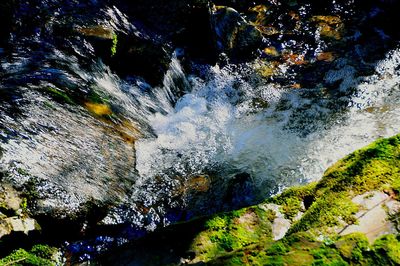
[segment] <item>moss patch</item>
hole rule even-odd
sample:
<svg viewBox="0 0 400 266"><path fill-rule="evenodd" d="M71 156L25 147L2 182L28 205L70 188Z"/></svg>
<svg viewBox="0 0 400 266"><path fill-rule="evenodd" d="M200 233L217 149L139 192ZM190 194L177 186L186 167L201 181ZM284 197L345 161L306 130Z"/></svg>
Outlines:
<svg viewBox="0 0 400 266"><path fill-rule="evenodd" d="M64 103L71 104L71 105L75 104L74 100L66 93L58 89L52 87L48 87L44 89L53 99L59 102Z"/></svg>
<svg viewBox="0 0 400 266"><path fill-rule="evenodd" d="M285 215L287 219L293 219L297 215L299 211L306 211L302 207L304 201L314 201L313 196L316 184L317 183L310 183L309 185L289 188L279 195L268 200L266 202L277 204L281 206L281 212Z"/></svg>
<svg viewBox="0 0 400 266"><path fill-rule="evenodd" d="M197 236L193 243L191 248L196 255L193 262L208 262L212 265L396 265L400 264L400 237L395 235L388 235L378 239L371 247L365 235L359 233L355 233L341 237L337 235L335 227L358 223L354 214L359 210L359 206L352 202L352 198L370 191L381 190L391 193L391 196L398 199L400 188L400 134L391 138L381 139L364 148L352 153L329 168L319 182L299 187L293 187L270 199L265 202L280 205L280 210L288 219L294 221L287 234L282 240L274 242L271 238L271 226L276 214L271 210L266 210L259 205L224 214L216 215L206 223L206 229ZM293 218L300 212L305 213L297 222ZM324 235L323 239L317 238Z"/></svg>
<svg viewBox="0 0 400 266"><path fill-rule="evenodd" d="M113 34L112 43L111 52L111 56L114 56L117 52L118 38L117 34Z"/></svg>
<svg viewBox="0 0 400 266"><path fill-rule="evenodd" d="M212 258L221 255L237 250L239 250L261 241L271 241L271 223L268 218L269 217L274 214L267 210L267 211L257 207L252 207L224 214L217 215L210 219L205 224L205 230L198 235L192 244L191 248L196 254L196 259L199 261L208 261Z"/></svg>
<svg viewBox="0 0 400 266"><path fill-rule="evenodd" d="M374 190L383 190L388 188L397 191L400 178L400 134L391 138L381 139L368 146L353 153L338 162L327 170L321 180L310 193L315 196L315 200L300 221L293 225L289 232L290 233L312 229L322 232L328 228L338 224L339 220L343 221L348 224L356 223L356 218L352 215L357 212L358 208L351 200L352 197Z"/></svg>
<svg viewBox="0 0 400 266"><path fill-rule="evenodd" d="M29 252L23 249L19 249L13 252L9 255L2 259L0 259L0 266L13 265L30 265L35 266L35 265L39 266L50 265L56 265L56 254L58 250L56 248L50 247L46 245L35 245Z"/></svg>

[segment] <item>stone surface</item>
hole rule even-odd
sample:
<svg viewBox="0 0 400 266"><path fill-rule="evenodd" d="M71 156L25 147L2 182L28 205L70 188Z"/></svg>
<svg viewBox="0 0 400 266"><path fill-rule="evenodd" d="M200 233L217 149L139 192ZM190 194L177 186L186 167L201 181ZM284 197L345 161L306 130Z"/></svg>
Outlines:
<svg viewBox="0 0 400 266"><path fill-rule="evenodd" d="M285 215L280 212L280 206L275 204L260 204L262 205L258 205L265 210L273 210L276 214L276 216L272 223L272 232L273 240L278 240L283 238L289 229L291 225L292 224L290 220L285 218Z"/></svg>
<svg viewBox="0 0 400 266"><path fill-rule="evenodd" d="M341 236L355 232L360 232L365 234L371 243L381 235L397 232L395 225L389 220L388 209L391 213L398 211L399 203L388 195L382 192L376 191L372 191L355 197L351 200L360 206L361 210L355 215L358 221L357 224L349 225L338 231Z"/></svg>
<svg viewBox="0 0 400 266"><path fill-rule="evenodd" d="M260 45L262 37L261 33L253 26L246 21L236 10L230 7L221 6L217 6L213 13L212 20L214 24L217 46L220 52L225 52L233 59L239 59L245 57L247 57Z"/></svg>
<svg viewBox="0 0 400 266"><path fill-rule="evenodd" d="M10 217L6 218L0 220L0 238L1 238L14 232L22 232L26 234L27 234L32 231L35 231L40 230L40 227L36 220L35 220L31 218L26 218L15 216L14 217Z"/></svg>

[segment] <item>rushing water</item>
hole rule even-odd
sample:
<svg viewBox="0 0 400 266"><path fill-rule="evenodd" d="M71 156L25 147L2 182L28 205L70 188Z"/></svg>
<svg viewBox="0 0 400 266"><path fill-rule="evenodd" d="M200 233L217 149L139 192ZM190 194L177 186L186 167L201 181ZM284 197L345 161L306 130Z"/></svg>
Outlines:
<svg viewBox="0 0 400 266"><path fill-rule="evenodd" d="M158 138L141 140L136 145L138 172L144 178L158 175L162 172L172 169L182 175L201 174L205 169L220 168L221 178L228 178L237 173L248 172L262 195L268 194L273 188L272 184L280 188L294 183L305 182L319 179L325 169L340 158L380 137L392 136L399 131L398 104L400 98L398 69L399 49L388 53L386 59L378 63L374 74L366 77L355 77L353 69L344 62L337 62L337 68L327 73L325 78L328 83L343 79L339 89L346 95L338 99L329 94L325 88L284 89L275 84L266 84L255 87L241 79L240 74L231 72L229 68L221 70L218 66L208 69L206 81L188 77L193 85L191 91L178 100L175 108L165 114L157 113L149 117L149 122ZM251 102L257 92L270 106L257 111ZM345 104L347 108L341 108Z"/></svg>
<svg viewBox="0 0 400 266"><path fill-rule="evenodd" d="M10 171L9 181L20 187L33 180L40 195L37 208L39 213L52 210L55 215L65 217L71 213L78 213L82 205L91 200L118 203L101 222L105 224L117 224L129 222L139 228L154 230L157 226L203 214L255 203L294 184L304 183L321 178L324 170L340 158L380 137L387 137L400 132L400 49L387 50L385 57L372 64L373 71L367 74L359 74L350 58L338 58L322 78L318 86L292 88L272 79L267 81L258 77L251 63L206 65L193 63L193 74L186 74L181 64L182 50L176 49L161 86L152 86L139 77L121 78L100 60L95 59L93 46L81 37L59 38L54 29L68 23L79 26L96 23L112 28L117 32L144 35L117 7L97 6L96 0L87 5L100 11L93 17L84 16L86 5L64 4L62 9L56 0L36 4L35 12L50 10L44 28L22 28L12 36L14 47L9 54L1 54L0 93L4 100L0 108L1 169ZM101 107L108 106L112 114L106 118L93 115L93 95L100 99ZM313 47L305 46L304 53L317 52L327 45L316 34ZM293 80L293 73L288 70L288 64L280 67L281 80ZM61 101L54 100L54 90L72 96ZM19 23L23 25L27 10L22 5ZM300 43L282 41L282 46L298 47Z"/></svg>

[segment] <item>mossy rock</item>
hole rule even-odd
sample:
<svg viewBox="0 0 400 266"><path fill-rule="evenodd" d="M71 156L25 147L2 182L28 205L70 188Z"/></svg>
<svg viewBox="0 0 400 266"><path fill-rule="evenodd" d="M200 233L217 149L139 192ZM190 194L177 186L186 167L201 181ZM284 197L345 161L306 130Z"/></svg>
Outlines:
<svg viewBox="0 0 400 266"><path fill-rule="evenodd" d="M198 235L194 240L191 246L191 250L195 253L198 261L208 261L213 257L237 250L239 250L260 242L261 241L271 241L271 223L267 217L272 215L269 210L265 210L257 207L251 207L228 213L217 215L210 219L205 224L205 230Z"/></svg>
<svg viewBox="0 0 400 266"><path fill-rule="evenodd" d="M363 257L363 253L369 252L370 246L367 238L364 234L360 233L353 233L342 237L337 241L336 240L335 246L339 251L342 257L343 257L354 262L355 263L362 263L364 259Z"/></svg>
<svg viewBox="0 0 400 266"><path fill-rule="evenodd" d="M265 202L281 205L281 211L288 218L292 219L300 211L305 212L299 221L294 223L285 237L277 242L273 242L271 238L271 215L259 205L224 214L217 215L207 221L205 230L199 234L192 244L192 249L196 255L195 262L208 262L212 265L369 265L398 265L400 261L400 255L399 237L394 235L385 236L377 240L371 248L366 236L361 233L356 233L339 237L335 228L356 223L357 219L354 215L360 209L351 199L368 191L383 190L390 190L397 198L399 193L400 167L400 135L378 141L347 156L335 164L326 171L321 181L303 186L290 188ZM264 229L248 238L249 226L247 222L252 215L257 216L255 228L264 222ZM325 240L317 240L315 236L325 235ZM243 228L246 233L242 233Z"/></svg>
<svg viewBox="0 0 400 266"><path fill-rule="evenodd" d="M41 266L45 266L56 265L58 260L57 255L58 249L56 248L45 245L37 245L32 247L31 251L27 251L23 249L19 249L14 251L9 255L2 259L0 259L0 265L6 265Z"/></svg>
<svg viewBox="0 0 400 266"><path fill-rule="evenodd" d="M356 151L335 164L326 171L321 181L315 186L314 191L310 192L314 197L314 201L302 218L290 228L290 233L312 229L320 230L331 227L339 224L339 219L349 224L356 222L354 215L358 210L357 206L351 201L351 198L369 191L387 189L388 187L394 190L398 189L398 185L400 177L400 134L393 137L379 140L366 147Z"/></svg>
<svg viewBox="0 0 400 266"><path fill-rule="evenodd" d="M386 235L376 240L373 246L373 260L377 263L374 265L400 265L400 236L390 235Z"/></svg>

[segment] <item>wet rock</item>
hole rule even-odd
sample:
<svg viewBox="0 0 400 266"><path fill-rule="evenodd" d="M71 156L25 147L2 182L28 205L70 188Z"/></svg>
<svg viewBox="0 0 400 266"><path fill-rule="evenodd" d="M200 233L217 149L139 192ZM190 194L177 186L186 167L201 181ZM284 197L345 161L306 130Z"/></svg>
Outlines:
<svg viewBox="0 0 400 266"><path fill-rule="evenodd" d="M316 23L320 36L323 38L338 40L342 38L344 31L344 25L341 20L342 19L338 16L323 16L319 15L317 16L313 16L311 19L312 22Z"/></svg>
<svg viewBox="0 0 400 266"><path fill-rule="evenodd" d="M39 225L35 219L31 218L27 215L27 203L26 198L23 197L21 193L17 192L13 187L8 184L2 184L0 187L0 239L8 235L15 233L21 232L27 235L33 231L38 231L41 229Z"/></svg>
<svg viewBox="0 0 400 266"><path fill-rule="evenodd" d="M77 32L83 36L93 45L96 55L105 59L109 59L116 53L117 41L118 41L117 36L113 29L106 26L98 25L88 27L81 27L76 29Z"/></svg>
<svg viewBox="0 0 400 266"><path fill-rule="evenodd" d="M141 0L134 2L119 0L117 5L138 22L146 32L165 43L171 42L175 46L185 48L190 55L199 60L205 60L212 63L215 59L215 51L213 34L210 22L210 0L195 0L183 1L175 0L171 1L165 0Z"/></svg>
<svg viewBox="0 0 400 266"><path fill-rule="evenodd" d="M95 56L99 57L121 76L125 76L129 75L143 78L152 85L160 85L167 70L172 57L172 50L169 44L143 34L141 35L134 32L117 32L109 26L96 25L87 27L78 27L75 31L86 39L93 46L94 50Z"/></svg>
<svg viewBox="0 0 400 266"><path fill-rule="evenodd" d="M213 15L213 22L215 26L216 38L218 50L221 52L227 53L232 59L244 59L252 55L253 51L258 48L262 40L262 35L254 26L250 24L233 8L222 6L216 6Z"/></svg>
<svg viewBox="0 0 400 266"><path fill-rule="evenodd" d="M97 26L77 28L77 31L85 36L91 37L95 37L100 39L111 40L112 40L115 33L114 33L113 29L106 27L107 26L95 25Z"/></svg>
<svg viewBox="0 0 400 266"><path fill-rule="evenodd" d="M112 69L122 76L130 75L143 77L146 81L152 85L157 85L161 84L164 76L168 69L170 62L171 62L172 52L171 46L161 42L147 38L138 37L133 34L128 35L120 34L115 48L115 52L107 61L110 65Z"/></svg>
<svg viewBox="0 0 400 266"><path fill-rule="evenodd" d="M242 173L235 175L235 177L228 182L227 191L226 190L225 200L229 205L238 206L244 206L254 201L255 193L255 187L250 175L247 173Z"/></svg>

